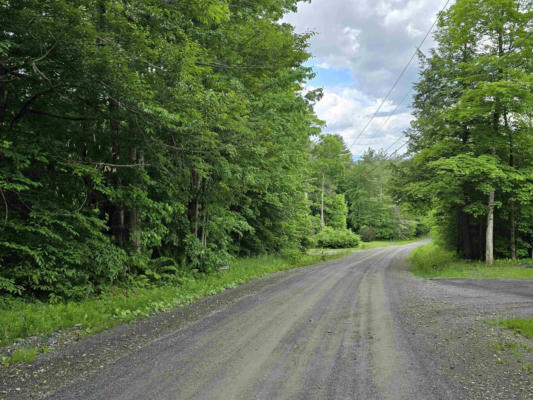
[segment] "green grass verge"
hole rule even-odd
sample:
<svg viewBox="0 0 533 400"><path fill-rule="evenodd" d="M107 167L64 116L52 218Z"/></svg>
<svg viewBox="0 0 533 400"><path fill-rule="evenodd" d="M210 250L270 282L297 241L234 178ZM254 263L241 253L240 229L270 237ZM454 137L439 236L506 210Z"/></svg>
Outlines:
<svg viewBox="0 0 533 400"><path fill-rule="evenodd" d="M279 256L265 256L235 260L229 270L218 271L208 275L199 274L181 279L178 285L149 288L124 289L116 288L104 295L78 302L68 302L57 304L37 302L25 302L20 300L4 302L0 309L0 346L6 346L20 339L40 335L48 335L55 331L69 329L77 325L81 334L95 333L112 327L121 322L129 322L139 318L143 318L155 313L168 310L176 306L188 304L200 298L218 293L255 279L275 272L312 264L322 261L337 258L349 253L349 252L332 255L301 255L290 260ZM16 357L28 359L32 358L21 349L22 353Z"/></svg>
<svg viewBox="0 0 533 400"><path fill-rule="evenodd" d="M401 245L413 243L421 240L424 238L419 238L415 239L399 241L381 241L361 242L356 248L344 249L337 249L317 248L308 250L308 254L335 254L342 251L353 251L369 249L385 247Z"/></svg>
<svg viewBox="0 0 533 400"><path fill-rule="evenodd" d="M511 329L529 338L533 339L533 316L532 318L516 319L509 319L505 320L491 321L491 323L497 325L502 326L508 329Z"/></svg>
<svg viewBox="0 0 533 400"><path fill-rule="evenodd" d="M413 243L421 240L424 238L415 238L417 239L406 240L388 241L377 241L365 242L361 242L357 248L358 249L369 249L376 248L393 246L402 245Z"/></svg>
<svg viewBox="0 0 533 400"><path fill-rule="evenodd" d="M411 272L418 276L428 278L458 278L481 279L496 279L500 278L515 279L533 279L533 268L519 268L520 265L532 263L532 259L514 261L505 259L503 260L496 260L494 265L488 266L482 262L459 260L456 257L454 252L446 250L433 243L415 249L411 254L408 260L412 264Z"/></svg>

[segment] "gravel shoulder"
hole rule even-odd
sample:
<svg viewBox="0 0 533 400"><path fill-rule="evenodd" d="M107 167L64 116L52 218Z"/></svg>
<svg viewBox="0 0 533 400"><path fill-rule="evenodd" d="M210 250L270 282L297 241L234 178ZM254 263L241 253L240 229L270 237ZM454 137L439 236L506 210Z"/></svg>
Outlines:
<svg viewBox="0 0 533 400"><path fill-rule="evenodd" d="M51 353L40 355L34 364L0 368L0 399L345 399L533 399L532 376L526 365L533 365L533 342L486 323L489 319L533 315L533 286L510 281L427 280L411 276L404 259L419 243L406 245L360 251L338 260L274 274L193 304L62 346Z"/></svg>

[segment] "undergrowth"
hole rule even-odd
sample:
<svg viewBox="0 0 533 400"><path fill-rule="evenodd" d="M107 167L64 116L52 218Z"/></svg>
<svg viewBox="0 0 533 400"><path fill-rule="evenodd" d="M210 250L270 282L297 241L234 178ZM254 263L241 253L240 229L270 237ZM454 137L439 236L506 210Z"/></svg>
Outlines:
<svg viewBox="0 0 533 400"><path fill-rule="evenodd" d="M76 326L82 335L101 331L110 328L120 322L129 322L139 318L143 318L155 313L168 310L176 306L188 304L200 298L218 293L263 276L276 272L340 257L348 253L331 255L301 255L288 257L274 256L264 256L234 260L228 270L221 270L208 274L192 273L188 276L180 278L178 284L148 288L112 288L105 294L82 301L53 304L36 301L30 302L17 299L4 300L0 305L0 346L6 346L20 339L38 335L48 335L55 331L69 329ZM16 357L30 359L29 355L22 353Z"/></svg>
<svg viewBox="0 0 533 400"><path fill-rule="evenodd" d="M418 238L414 239L406 240L382 241L379 241L361 242L357 248L358 249L370 249L375 248L395 246L408 244L416 242L421 240L424 238Z"/></svg>
<svg viewBox="0 0 533 400"><path fill-rule="evenodd" d="M360 242L357 247L355 247L348 249L339 249L317 248L313 248L308 250L308 254L332 254L347 250L354 251L385 247L396 246L408 244L423 240L423 238L415 238L417 239L403 240L396 240L384 241L384 240L365 242Z"/></svg>
<svg viewBox="0 0 533 400"><path fill-rule="evenodd" d="M493 266L488 266L484 262L463 260L458 259L455 253L441 247L434 243L431 243L424 246L419 247L412 252L408 260L412 266L411 270L415 275L427 278L459 278L482 279L496 279L500 278L515 279L533 279L533 268L520 268L521 265L532 263L532 259L512 260L506 259L496 260Z"/></svg>

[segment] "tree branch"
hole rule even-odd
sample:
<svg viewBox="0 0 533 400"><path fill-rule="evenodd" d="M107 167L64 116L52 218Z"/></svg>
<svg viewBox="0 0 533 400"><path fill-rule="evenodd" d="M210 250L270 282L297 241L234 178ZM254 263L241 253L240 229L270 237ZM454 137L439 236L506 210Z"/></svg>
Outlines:
<svg viewBox="0 0 533 400"><path fill-rule="evenodd" d="M76 117L57 115L50 113L38 110L32 109L28 109L28 113L39 115L46 116L59 119L75 121L90 121L95 120L98 118Z"/></svg>
<svg viewBox="0 0 533 400"><path fill-rule="evenodd" d="M33 103L41 96L46 94L54 90L53 88L49 88L45 90L37 93L33 95L30 99L25 102L17 114L12 120L10 126L10 130L12 130L14 126L27 112L28 107Z"/></svg>
<svg viewBox="0 0 533 400"><path fill-rule="evenodd" d="M115 164L103 162L88 162L77 160L62 160L63 162L73 164L93 165L96 167L122 168L141 168L147 166L151 166L151 164L145 164L147 163L139 164Z"/></svg>

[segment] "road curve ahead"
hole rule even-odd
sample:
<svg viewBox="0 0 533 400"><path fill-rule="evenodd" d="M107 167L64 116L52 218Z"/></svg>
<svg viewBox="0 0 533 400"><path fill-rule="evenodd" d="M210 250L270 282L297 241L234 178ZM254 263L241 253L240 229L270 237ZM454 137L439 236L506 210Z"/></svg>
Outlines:
<svg viewBox="0 0 533 400"><path fill-rule="evenodd" d="M422 282L405 271L405 258L416 244L355 252L341 259L301 269L265 283L258 291L243 296L181 329L163 335L107 365L99 372L48 394L48 399L173 399L226 399L386 399L403 400L458 399L465 398L460 386L451 382L432 358L431 346L418 345L416 333L402 311L405 307L404 298L413 295L405 286L411 280ZM504 398L487 396L478 398Z"/></svg>

